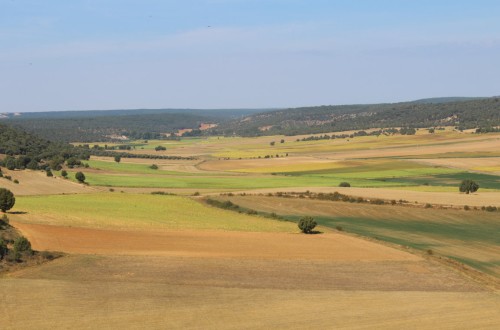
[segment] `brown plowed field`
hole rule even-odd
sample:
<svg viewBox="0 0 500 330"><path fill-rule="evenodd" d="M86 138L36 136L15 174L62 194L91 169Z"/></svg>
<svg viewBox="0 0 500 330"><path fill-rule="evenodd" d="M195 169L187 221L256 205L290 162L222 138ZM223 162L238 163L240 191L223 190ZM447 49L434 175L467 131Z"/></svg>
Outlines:
<svg viewBox="0 0 500 330"><path fill-rule="evenodd" d="M154 232L102 230L20 223L13 222L16 228L29 238L36 250L55 250L69 253L92 254L151 255L221 257L277 259L294 259L350 261L354 260L363 261L414 261L422 259L408 253L360 239L335 233L329 233L318 235L307 235L283 233L263 233L208 231L162 231Z"/></svg>

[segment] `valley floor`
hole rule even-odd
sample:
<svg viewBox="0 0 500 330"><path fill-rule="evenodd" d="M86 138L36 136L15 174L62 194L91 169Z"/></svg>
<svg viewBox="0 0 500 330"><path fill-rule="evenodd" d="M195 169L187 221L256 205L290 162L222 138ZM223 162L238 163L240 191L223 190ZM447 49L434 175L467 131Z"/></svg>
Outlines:
<svg viewBox="0 0 500 330"><path fill-rule="evenodd" d="M9 302L0 308L0 317L3 329L31 328L43 329L58 328L186 328L209 329L274 328L302 329L307 328L438 328L446 329L495 328L500 321L500 298L497 293L471 280L455 270L416 255L343 234L327 232L319 235L303 235L291 233L265 233L206 231L174 231L152 232L88 229L15 223L32 241L36 249L59 249L73 254L38 267L22 269L0 280L0 292L3 300Z"/></svg>

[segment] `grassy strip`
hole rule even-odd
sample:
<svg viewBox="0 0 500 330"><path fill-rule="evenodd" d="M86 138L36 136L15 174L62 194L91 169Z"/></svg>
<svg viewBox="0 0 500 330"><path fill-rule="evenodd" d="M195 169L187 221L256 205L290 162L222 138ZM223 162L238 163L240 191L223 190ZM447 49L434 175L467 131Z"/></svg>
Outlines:
<svg viewBox="0 0 500 330"><path fill-rule="evenodd" d="M208 207L189 198L167 195L104 193L97 194L36 196L21 196L16 199L16 211L27 212L18 216L17 221L54 225L95 228L152 230L161 229L200 229L261 232L292 231L296 229L291 224L279 222L271 222L244 214L236 214L224 210Z"/></svg>

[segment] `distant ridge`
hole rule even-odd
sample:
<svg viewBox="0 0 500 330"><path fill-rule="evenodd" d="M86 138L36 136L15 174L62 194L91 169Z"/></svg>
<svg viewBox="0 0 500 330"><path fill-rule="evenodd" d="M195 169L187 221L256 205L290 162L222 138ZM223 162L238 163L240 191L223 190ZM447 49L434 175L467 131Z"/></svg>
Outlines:
<svg viewBox="0 0 500 330"><path fill-rule="evenodd" d="M377 104L370 104L322 106L295 108L260 113L251 115L244 118L223 123L213 130L220 134L249 136L272 135L294 135L323 133L350 130L362 130L372 128L410 127L419 128L446 126L454 126L460 129L481 128L485 131L500 125L500 97L479 97L475 98L465 97L444 97L425 99L409 102Z"/></svg>
<svg viewBox="0 0 500 330"><path fill-rule="evenodd" d="M469 101L471 100L486 99L490 97L436 97L434 98L429 98L419 99L411 102L409 103L430 104L434 104L445 103L456 102Z"/></svg>

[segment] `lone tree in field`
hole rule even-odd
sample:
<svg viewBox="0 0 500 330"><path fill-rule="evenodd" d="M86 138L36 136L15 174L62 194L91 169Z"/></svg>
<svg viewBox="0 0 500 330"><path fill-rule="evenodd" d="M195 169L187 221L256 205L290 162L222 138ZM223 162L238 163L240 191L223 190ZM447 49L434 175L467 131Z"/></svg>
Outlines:
<svg viewBox="0 0 500 330"><path fill-rule="evenodd" d="M82 172L78 172L75 174L75 178L81 183L83 183L85 180L86 179L84 174Z"/></svg>
<svg viewBox="0 0 500 330"><path fill-rule="evenodd" d="M15 203L15 198L13 193L9 190L4 188L0 188L0 211L5 212L13 207Z"/></svg>
<svg viewBox="0 0 500 330"><path fill-rule="evenodd" d="M299 229L304 233L308 234L312 232L312 230L316 227L317 223L316 222L313 218L309 216L304 216L306 217L303 217L299 220L298 225Z"/></svg>
<svg viewBox="0 0 500 330"><path fill-rule="evenodd" d="M121 161L121 157L117 155L117 156L114 157L114 161L118 163Z"/></svg>
<svg viewBox="0 0 500 330"><path fill-rule="evenodd" d="M472 180L466 179L467 180L463 180L459 188L460 193L461 192L465 192L467 194L476 192L479 188L479 186L476 182Z"/></svg>

